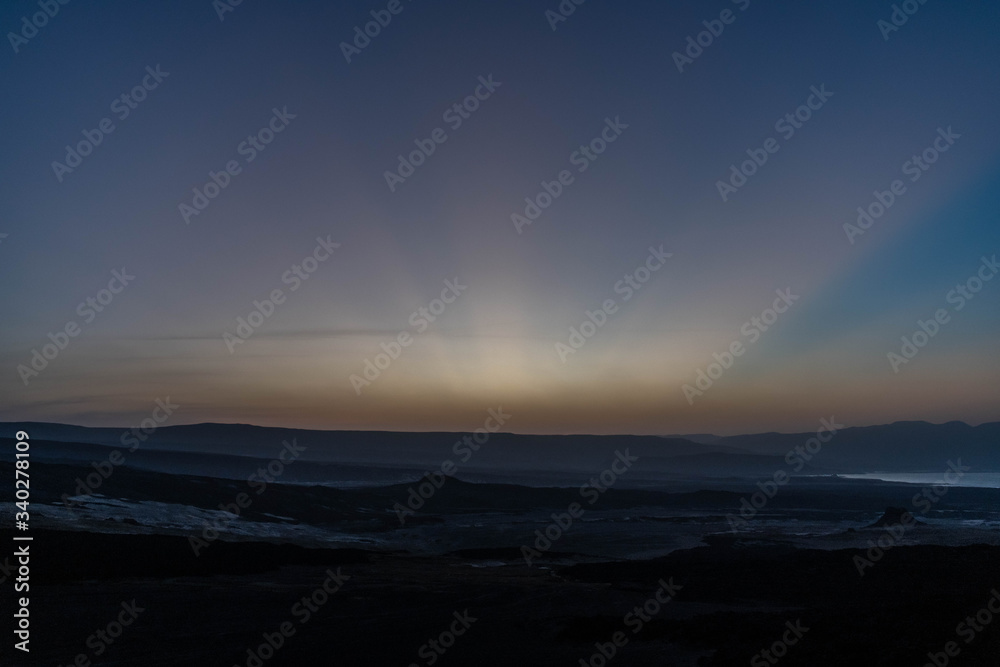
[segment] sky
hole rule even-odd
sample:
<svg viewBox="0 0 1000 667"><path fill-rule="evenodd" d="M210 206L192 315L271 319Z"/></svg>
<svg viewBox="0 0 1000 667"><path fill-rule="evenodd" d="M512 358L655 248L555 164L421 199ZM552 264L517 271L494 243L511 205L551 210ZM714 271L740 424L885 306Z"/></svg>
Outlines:
<svg viewBox="0 0 1000 667"><path fill-rule="evenodd" d="M472 430L498 406L511 416L504 430L539 433L729 433L813 430L822 416L853 426L907 420L986 422L1000 419L1000 282L993 259L1000 251L1000 128L997 124L1000 5L989 2L907 4L912 16L879 1L562 2L527 2L244 2L69 3L47 18L37 2L16 0L0 6L3 150L0 207L0 419L127 427L150 415L159 397L177 405L170 423L226 422L329 429ZM865 229L858 225L858 206L879 213Z"/></svg>

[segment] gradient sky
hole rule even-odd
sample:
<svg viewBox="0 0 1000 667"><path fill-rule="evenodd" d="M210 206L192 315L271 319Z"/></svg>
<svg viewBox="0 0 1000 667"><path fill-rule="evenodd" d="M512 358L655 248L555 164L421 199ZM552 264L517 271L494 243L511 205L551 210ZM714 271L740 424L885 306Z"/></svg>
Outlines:
<svg viewBox="0 0 1000 667"><path fill-rule="evenodd" d="M978 423L1000 419L1000 280L989 282L910 363L893 372L886 355L946 302L946 294L1000 250L999 4L930 0L886 41L876 23L892 14L890 2L741 2L586 2L553 32L544 13L558 2L411 2L348 64L338 46L386 3L244 2L220 20L210 0L173 3L71 2L14 53L8 42L0 59L4 94L0 264L0 366L0 419L130 426L149 414L159 396L181 405L170 423L214 421L340 429L469 430L482 424L488 408L503 405L516 432L673 433L813 430L821 416L854 426L913 419ZM518 234L509 217L569 164L570 153L599 134L608 116L630 127L531 225ZM359 396L348 380L401 331L416 332L407 319L455 277L469 288ZM689 404L681 391L763 311L785 287L801 297L705 394ZM232 355L221 337L276 287L288 300ZM244 169L188 226L177 207L232 158ZM725 203L715 183L771 136L782 148ZM849 244L843 226L899 177L908 190L863 236ZM563 364L554 347L609 297L621 306L593 338ZM107 116L117 128L60 183L50 164ZM383 174L439 126L449 139L392 193ZM26 387L17 369L72 319L83 331ZM728 7L737 19L681 74L671 55ZM289 293L280 276L314 249L318 235L342 245L299 290ZM915 184L900 172L904 162L933 143L940 126L962 135ZM661 245L674 256L625 304L613 286ZM267 124L277 106L297 116L251 164L237 153L238 144ZM89 324L75 310L123 267L137 279ZM835 95L788 141L773 126L822 85ZM502 85L455 131L441 114L490 75ZM122 122L109 107L157 65L170 75ZM18 0L0 7L0 28L15 32L38 5Z"/></svg>

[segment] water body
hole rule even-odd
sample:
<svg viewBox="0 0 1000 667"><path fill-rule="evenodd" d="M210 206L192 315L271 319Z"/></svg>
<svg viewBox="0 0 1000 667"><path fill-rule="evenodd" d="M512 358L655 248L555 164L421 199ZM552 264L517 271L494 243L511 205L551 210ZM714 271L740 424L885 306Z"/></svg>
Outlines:
<svg viewBox="0 0 1000 667"><path fill-rule="evenodd" d="M944 479L944 473L877 473L849 474L838 475L843 478L886 481L926 485L939 484L954 486L981 488L1000 488L1000 473L966 473L959 479L949 485Z"/></svg>

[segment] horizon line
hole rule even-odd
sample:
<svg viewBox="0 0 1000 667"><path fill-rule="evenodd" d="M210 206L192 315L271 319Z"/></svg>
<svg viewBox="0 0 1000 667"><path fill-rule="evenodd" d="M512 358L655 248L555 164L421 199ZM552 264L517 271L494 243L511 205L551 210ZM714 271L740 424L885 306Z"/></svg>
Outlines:
<svg viewBox="0 0 1000 667"><path fill-rule="evenodd" d="M426 430L360 429L324 429L287 426L266 426L241 422L195 422L179 424L158 425L156 430L185 427L208 426L226 426L281 430L308 431L327 433L388 433L411 434L465 434L475 431ZM646 437L670 439L688 439L694 437L728 438L732 437L770 435L800 435L809 431L767 431L740 433L732 435L719 435L712 433L666 434L612 433L607 434L587 433L540 433L505 431L498 431L490 435L505 435L563 437ZM845 426L844 430L885 426L893 426L899 424L927 424L933 426L942 426L950 424L959 424L971 428L1000 423L1000 421L984 421L974 425L961 420L950 420L938 423L922 420L898 420L893 422ZM0 426L31 424L54 426L65 426L84 429L129 430L139 427L129 426L91 426L62 422L32 421L1 421Z"/></svg>

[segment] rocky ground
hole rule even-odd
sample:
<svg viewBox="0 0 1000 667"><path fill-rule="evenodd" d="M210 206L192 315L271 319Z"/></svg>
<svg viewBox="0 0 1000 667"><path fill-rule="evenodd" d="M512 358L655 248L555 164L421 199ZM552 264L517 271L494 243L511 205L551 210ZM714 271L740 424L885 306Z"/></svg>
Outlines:
<svg viewBox="0 0 1000 667"><path fill-rule="evenodd" d="M645 666L773 664L759 652L774 649L782 665L924 665L928 652L940 652L953 640L960 652L949 665L995 665L1000 649L1000 623L981 625L981 631L958 633L958 625L984 608L1000 583L1000 547L901 546L890 550L860 577L854 559L865 551L799 549L780 542L719 538L710 545L647 561L599 562L559 553L528 568L513 549L426 557L355 550L325 550L247 542L218 542L196 559L184 537L37 531L33 543L31 605L33 629L30 656L16 655L14 664L65 665L76 664L133 665L557 665L602 664L596 651L615 652L609 664ZM142 611L115 637L115 622L132 600ZM281 648L259 650L267 635ZM288 635L278 640L283 623ZM0 541L11 544L9 532Z"/></svg>

